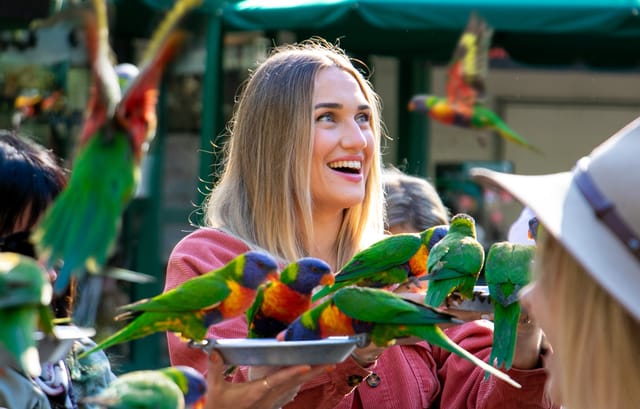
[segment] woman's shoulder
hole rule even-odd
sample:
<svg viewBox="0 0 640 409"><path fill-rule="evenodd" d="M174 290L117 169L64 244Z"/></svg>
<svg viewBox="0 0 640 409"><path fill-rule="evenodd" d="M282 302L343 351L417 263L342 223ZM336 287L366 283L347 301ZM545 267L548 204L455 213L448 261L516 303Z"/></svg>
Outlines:
<svg viewBox="0 0 640 409"><path fill-rule="evenodd" d="M52 408L46 395L33 381L23 374L7 366L2 366L0 370L3 374L0 378L0 408L21 408L48 409Z"/></svg>
<svg viewBox="0 0 640 409"><path fill-rule="evenodd" d="M189 254L200 249L206 249L209 253L212 251L228 251L237 254L247 251L249 247L243 240L221 229L206 227L202 227L193 231L179 241L173 249L171 257L185 253Z"/></svg>
<svg viewBox="0 0 640 409"><path fill-rule="evenodd" d="M249 246L242 240L220 229L202 227L188 234L175 246L168 260L167 275L167 285L174 285L189 277L197 275L221 267L237 256L249 250Z"/></svg>

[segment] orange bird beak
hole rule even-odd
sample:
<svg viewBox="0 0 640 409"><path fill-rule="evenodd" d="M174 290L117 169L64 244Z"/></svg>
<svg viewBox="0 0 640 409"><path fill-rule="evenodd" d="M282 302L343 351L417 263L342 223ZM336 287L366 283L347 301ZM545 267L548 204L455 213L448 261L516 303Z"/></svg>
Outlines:
<svg viewBox="0 0 640 409"><path fill-rule="evenodd" d="M325 285L333 285L335 282L335 276L331 273L323 276L320 281L320 284Z"/></svg>
<svg viewBox="0 0 640 409"><path fill-rule="evenodd" d="M191 408L192 409L203 409L206 401L206 395L203 395L202 398L201 398L190 406Z"/></svg>

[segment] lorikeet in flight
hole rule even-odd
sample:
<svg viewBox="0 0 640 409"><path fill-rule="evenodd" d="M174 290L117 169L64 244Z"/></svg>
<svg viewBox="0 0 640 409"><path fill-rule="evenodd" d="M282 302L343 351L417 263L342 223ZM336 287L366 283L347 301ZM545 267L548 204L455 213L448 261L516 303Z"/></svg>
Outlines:
<svg viewBox="0 0 640 409"><path fill-rule="evenodd" d="M83 398L80 402L86 405L97 405L101 407L116 409L183 409L187 406L197 408L203 407L207 386L204 376L193 368L186 366L173 366L154 370L139 370L122 374L110 383L106 388L96 395Z"/></svg>
<svg viewBox="0 0 640 409"><path fill-rule="evenodd" d="M473 298L473 289L484 262L484 249L476 238L475 220L467 214L460 213L451 218L448 234L432 247L427 263L428 273L420 279L429 281L424 303L439 308L445 300L453 291L458 290L462 296L469 299Z"/></svg>
<svg viewBox="0 0 640 409"><path fill-rule="evenodd" d="M315 340L335 336L351 336L365 333L376 346L388 346L394 344L398 338L417 337L458 355L516 387L521 387L508 376L473 355L452 341L437 325L441 323L459 323L453 316L441 310L405 299L387 290L353 286L341 288L321 303L304 313L289 326L282 337L284 341L299 340Z"/></svg>
<svg viewBox="0 0 640 409"><path fill-rule="evenodd" d="M91 95L68 185L50 207L32 236L40 257L51 267L60 260L64 262L54 286L55 293L61 293L68 287L72 274L82 278L86 270L98 274L114 248L123 211L132 198L140 178L140 165L156 132L156 106L159 82L167 65L175 57L186 36L186 32L174 29L181 17L192 8L200 4L201 0L178 0L154 34L141 64L140 72L122 95L116 72L111 62L106 6L104 0L93 0L93 12L84 6L78 9L86 36L87 52L92 74Z"/></svg>
<svg viewBox="0 0 640 409"><path fill-rule="evenodd" d="M535 251L535 246L518 244L507 242L493 243L488 252L485 268L485 274L489 290L489 295L494 308L494 328L493 345L489 362L499 368L503 365L508 371L511 367L515 351L517 332L521 311L519 299L519 291L530 282L530 271Z"/></svg>
<svg viewBox="0 0 640 409"><path fill-rule="evenodd" d="M335 281L330 266L322 260L311 257L306 257L289 264L281 273L279 280L272 280L265 283L260 286L253 305L247 310L248 338L274 338L294 320L311 307L311 291L319 285L330 285Z"/></svg>
<svg viewBox="0 0 640 409"><path fill-rule="evenodd" d="M53 314L50 308L50 304L52 297L52 289L47 272L32 258L15 253L4 252L0 254L0 345L13 357L21 370L26 374L32 376L39 376L41 372L40 358L36 346L35 331L40 329L47 334L53 334Z"/></svg>
<svg viewBox="0 0 640 409"><path fill-rule="evenodd" d="M334 284L323 288L313 296L313 302L344 287L352 285L379 288L414 280L426 274L427 260L430 250L439 240L445 236L449 227L445 225L438 225L425 230L418 234L410 233L402 233L386 237L359 252L337 273Z"/></svg>
<svg viewBox="0 0 640 409"><path fill-rule="evenodd" d="M497 114L482 103L485 92L485 82L488 69L489 49L493 30L487 26L486 22L475 14L472 14L465 29L458 42L449 66L446 88L447 92L447 98L431 95L416 95L412 97L408 107L409 111L425 113L435 120L444 124L480 130L493 130L506 140L535 151L540 151L532 145L507 125Z"/></svg>
<svg viewBox="0 0 640 409"><path fill-rule="evenodd" d="M259 286L268 279L277 279L277 263L273 257L266 253L257 251L249 251L238 256L222 267L190 279L170 290L149 299L145 299L121 307L125 312L117 316L115 320L134 319L129 324L101 342L93 348L81 354L80 358L101 349L150 335L157 332L171 331L186 339L202 341L211 325L243 314L253 303Z"/></svg>

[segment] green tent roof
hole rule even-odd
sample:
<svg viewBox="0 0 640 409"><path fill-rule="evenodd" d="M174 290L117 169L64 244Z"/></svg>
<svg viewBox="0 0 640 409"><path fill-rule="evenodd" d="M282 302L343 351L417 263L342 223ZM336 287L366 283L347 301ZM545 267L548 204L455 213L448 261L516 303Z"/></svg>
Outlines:
<svg viewBox="0 0 640 409"><path fill-rule="evenodd" d="M224 27L228 30L287 30L295 32L301 38L319 34L330 40L341 38L342 45L354 53L424 57L437 62L446 62L471 12L482 15L494 29L493 45L504 47L512 58L523 63L556 65L582 63L594 66L631 66L640 63L640 1L636 0L370 0L245 0L223 4L221 8Z"/></svg>

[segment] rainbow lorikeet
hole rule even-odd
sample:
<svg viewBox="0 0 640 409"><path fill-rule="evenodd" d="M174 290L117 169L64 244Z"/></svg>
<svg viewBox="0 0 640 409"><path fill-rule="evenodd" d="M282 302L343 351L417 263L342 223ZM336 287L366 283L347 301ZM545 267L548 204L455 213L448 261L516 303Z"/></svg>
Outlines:
<svg viewBox="0 0 640 409"><path fill-rule="evenodd" d="M476 365L519 388L519 385L508 376L489 365L452 341L437 325L441 323L459 323L453 316L441 310L405 299L387 290L353 286L341 288L321 303L304 313L289 325L282 337L285 341L300 340L315 340L335 336L351 336L365 333L376 346L388 346L394 344L398 338L417 337L467 359Z"/></svg>
<svg viewBox="0 0 640 409"><path fill-rule="evenodd" d="M489 296L493 305L494 313L494 328L493 345L489 362L500 368L510 369L514 357L517 332L521 311L519 299L519 291L530 282L530 270L535 251L535 246L503 242L493 243L488 252L485 268L485 274L489 291Z"/></svg>
<svg viewBox="0 0 640 409"><path fill-rule="evenodd" d="M159 82L167 65L176 55L186 36L185 32L174 29L180 18L189 10L199 4L202 0L179 0L154 34L141 64L140 72L122 96L117 75L111 63L106 5L103 0L93 0L93 13L86 6L79 9L86 36L87 51L92 73L91 97L76 153L69 184L50 207L32 236L39 254L51 267L61 259L63 263L54 286L54 292L61 293L68 287L72 274L83 278L85 270L99 274L115 244L123 211L131 199L140 178L140 164L156 131L156 106Z"/></svg>
<svg viewBox="0 0 640 409"><path fill-rule="evenodd" d="M116 409L183 409L188 406L198 408L203 407L207 386L204 376L193 368L186 366L171 366L155 370L138 370L120 375L103 390L96 395L83 398L80 402L86 405L97 405L101 407Z"/></svg>
<svg viewBox="0 0 640 409"><path fill-rule="evenodd" d="M475 220L467 214L460 213L453 216L447 234L437 243L432 247L427 263L428 273L420 279L430 280L425 297L425 303L435 307L440 307L447 297L455 290L459 291L461 296L469 299L473 297L474 286L484 263L484 249L476 238Z"/></svg>
<svg viewBox="0 0 640 409"><path fill-rule="evenodd" d="M430 250L448 231L448 225L438 225L425 230L418 234L410 233L402 233L386 237L354 255L336 275L334 284L323 288L313 296L313 302L346 286L354 285L368 287L378 288L413 280L427 273L426 265Z"/></svg>
<svg viewBox="0 0 640 409"><path fill-rule="evenodd" d="M467 25L458 42L448 69L448 77L446 86L447 96L443 97L432 95L415 95L410 99L408 111L426 113L433 119L444 124L480 130L491 130L496 132L504 139L535 151L539 150L508 126L497 114L482 103L485 92L485 82L488 69L489 49L493 30L487 26L486 22L475 14L472 14Z"/></svg>
<svg viewBox="0 0 640 409"><path fill-rule="evenodd" d="M149 299L145 299L121 307L125 312L117 316L115 320L133 319L133 321L89 350L81 354L80 358L96 351L121 343L147 336L157 332L171 331L186 339L202 341L211 325L243 314L253 303L259 286L268 279L277 279L277 263L271 255L257 251L248 251L236 257L220 268L190 279L170 290Z"/></svg>
<svg viewBox="0 0 640 409"><path fill-rule="evenodd" d="M305 257L287 265L281 273L279 279L269 281L260 286L253 305L247 310L248 338L274 338L295 319L311 307L311 291L319 285L330 285L335 281L330 266L322 260L311 257Z"/></svg>
<svg viewBox="0 0 640 409"><path fill-rule="evenodd" d="M52 288L46 271L32 258L15 253L4 252L0 254L0 344L15 360L21 370L26 374L32 376L39 376L41 372L40 359L36 346L35 331L40 329L47 334L53 334L53 314L49 306L52 298Z"/></svg>

